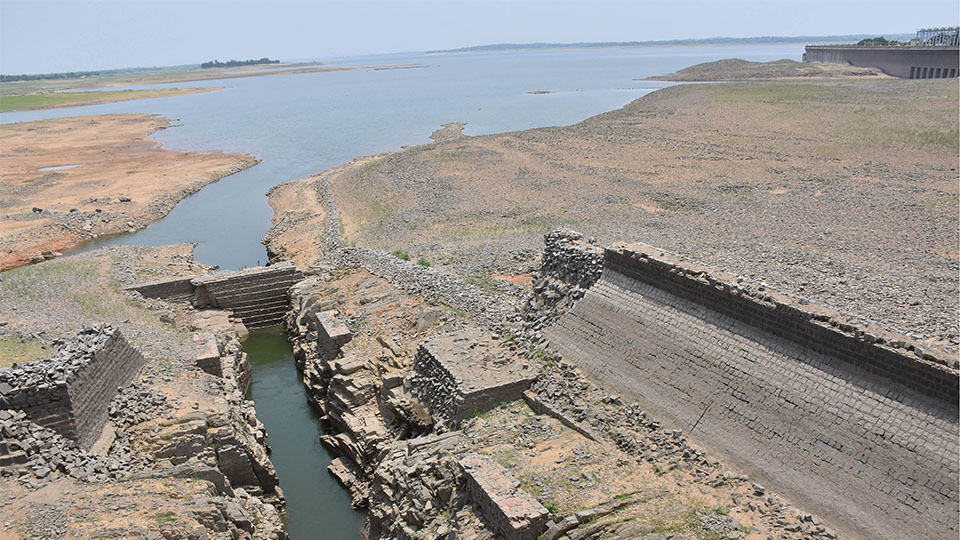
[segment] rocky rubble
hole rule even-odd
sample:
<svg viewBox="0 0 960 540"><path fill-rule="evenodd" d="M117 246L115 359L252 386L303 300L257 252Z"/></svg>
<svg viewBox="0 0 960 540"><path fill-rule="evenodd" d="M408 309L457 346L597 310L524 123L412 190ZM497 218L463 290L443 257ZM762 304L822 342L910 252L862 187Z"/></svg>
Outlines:
<svg viewBox="0 0 960 540"><path fill-rule="evenodd" d="M555 230L544 236L545 247L538 275L533 283L532 293L523 305L524 331L530 337L538 339L537 333L543 328L550 325L573 305L599 279L603 264L603 248L593 239L585 239L581 233L569 230Z"/></svg>
<svg viewBox="0 0 960 540"><path fill-rule="evenodd" d="M81 448L76 443L50 430L31 422L23 412L0 410L0 443L7 448L8 455L0 455L0 476L14 476L26 487L34 489L62 475L88 482L101 482L121 477L136 469L128 452L119 456L117 451L105 457L96 455Z"/></svg>
<svg viewBox="0 0 960 540"><path fill-rule="evenodd" d="M140 382L134 382L121 390L111 403L109 410L110 417L121 427L125 427L138 424L164 416L168 416L174 409L174 405L168 402L168 396L162 392L148 387Z"/></svg>
<svg viewBox="0 0 960 540"><path fill-rule="evenodd" d="M424 437L408 441L398 441L391 446L373 475L371 490L367 534L368 540L389 539L412 540L492 539L495 535L484 524L471 505L471 500L465 489L466 480L451 451L460 440L458 431L442 435Z"/></svg>

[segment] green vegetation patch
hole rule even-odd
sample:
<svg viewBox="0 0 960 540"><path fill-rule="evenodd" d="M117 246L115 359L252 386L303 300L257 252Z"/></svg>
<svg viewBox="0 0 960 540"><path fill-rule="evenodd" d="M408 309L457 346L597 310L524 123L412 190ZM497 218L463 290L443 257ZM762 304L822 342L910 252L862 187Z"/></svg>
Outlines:
<svg viewBox="0 0 960 540"><path fill-rule="evenodd" d="M42 359L48 356L47 351L44 350L40 343L33 340L21 341L17 336L0 336L0 367L11 367L14 363L21 364Z"/></svg>
<svg viewBox="0 0 960 540"><path fill-rule="evenodd" d="M171 88L169 89L98 91L47 93L7 95L0 96L0 111L28 110L70 106L76 106L139 99L163 97L209 91L205 88Z"/></svg>

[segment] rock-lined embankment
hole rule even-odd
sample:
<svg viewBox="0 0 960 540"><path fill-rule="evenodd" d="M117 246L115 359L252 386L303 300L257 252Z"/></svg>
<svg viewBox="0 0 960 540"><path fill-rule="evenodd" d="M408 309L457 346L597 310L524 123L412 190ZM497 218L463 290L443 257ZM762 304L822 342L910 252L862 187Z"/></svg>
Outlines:
<svg viewBox="0 0 960 540"><path fill-rule="evenodd" d="M34 292L10 300L3 331L23 331L24 324L31 324L35 334L59 332L60 326L43 326L47 309L56 309L61 325L66 315L76 325L107 311L126 319L113 325L95 325L64 343L52 358L1 370L4 410L0 410L0 486L5 496L0 512L3 532L10 535L89 538L104 535L127 538L258 538L283 539L287 537L281 517L284 502L270 458L265 430L256 417L252 402L244 400L250 372L233 320L200 314L185 305L178 306L121 292L116 276L129 280L139 273L162 273L180 265L178 257L159 257L166 249L114 248L13 270L3 275L4 287L17 291L29 285ZM48 418L37 411L56 403L75 428L57 432L38 424ZM62 305L61 279L94 295L77 304ZM43 396L63 386L66 398L33 408ZM203 371L214 360L220 367L210 373ZM134 255L143 252L157 257Z"/></svg>

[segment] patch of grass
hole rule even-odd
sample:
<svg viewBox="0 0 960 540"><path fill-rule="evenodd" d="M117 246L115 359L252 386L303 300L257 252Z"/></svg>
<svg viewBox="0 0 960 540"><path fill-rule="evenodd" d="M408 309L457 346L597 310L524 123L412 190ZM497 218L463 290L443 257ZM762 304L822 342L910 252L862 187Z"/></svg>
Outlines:
<svg viewBox="0 0 960 540"><path fill-rule="evenodd" d="M960 130L954 129L945 131L933 130L905 130L901 129L896 131L897 135L906 143L919 146L928 146L926 145L941 146L951 149L956 149L960 143Z"/></svg>
<svg viewBox="0 0 960 540"><path fill-rule="evenodd" d="M498 291L498 286L496 280L489 276L474 277L472 276L463 280L469 284L479 288L487 292L494 292Z"/></svg>
<svg viewBox="0 0 960 540"><path fill-rule="evenodd" d="M168 511L150 516L151 520L157 528L164 524L173 522L177 521L176 517L173 513Z"/></svg>
<svg viewBox="0 0 960 540"><path fill-rule="evenodd" d="M547 501L542 504L553 516L559 512L559 504L554 501Z"/></svg>
<svg viewBox="0 0 960 540"><path fill-rule="evenodd" d="M40 343L34 340L29 340L23 343L17 336L0 336L0 367L11 367L14 363L21 364L42 359L48 355L42 347Z"/></svg>
<svg viewBox="0 0 960 540"><path fill-rule="evenodd" d="M45 93L10 95L5 95L0 98L0 111L24 110L86 105L140 99L163 97L209 91L205 88L169 88L167 89L134 90L97 91L56 93Z"/></svg>
<svg viewBox="0 0 960 540"><path fill-rule="evenodd" d="M418 265L425 267L431 267L432 263L428 260L423 257L419 257L416 263Z"/></svg>
<svg viewBox="0 0 960 540"><path fill-rule="evenodd" d="M392 251L393 255L403 260L408 261L410 260L410 255L406 251L399 249Z"/></svg>

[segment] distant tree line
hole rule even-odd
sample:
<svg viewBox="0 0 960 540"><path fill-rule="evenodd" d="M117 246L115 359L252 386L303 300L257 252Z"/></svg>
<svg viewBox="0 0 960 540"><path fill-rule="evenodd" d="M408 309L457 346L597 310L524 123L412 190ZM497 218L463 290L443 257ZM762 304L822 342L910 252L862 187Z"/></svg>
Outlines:
<svg viewBox="0 0 960 540"><path fill-rule="evenodd" d="M266 57L258 59L254 59L239 61L241 60L231 60L223 62L216 60L205 62L200 65L201 68L218 68L268 64L277 64L281 62L278 60L272 60Z"/></svg>
<svg viewBox="0 0 960 540"><path fill-rule="evenodd" d="M0 82L28 81L37 80L69 79L93 76L98 76L102 72L94 71L86 71L82 72L67 72L59 73L37 74L4 75L0 73Z"/></svg>
<svg viewBox="0 0 960 540"><path fill-rule="evenodd" d="M864 39L859 41L856 45L865 46L899 46L904 43L894 40L888 40L884 37L880 36L881 37L876 37Z"/></svg>

